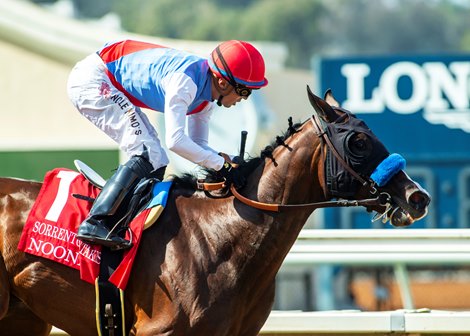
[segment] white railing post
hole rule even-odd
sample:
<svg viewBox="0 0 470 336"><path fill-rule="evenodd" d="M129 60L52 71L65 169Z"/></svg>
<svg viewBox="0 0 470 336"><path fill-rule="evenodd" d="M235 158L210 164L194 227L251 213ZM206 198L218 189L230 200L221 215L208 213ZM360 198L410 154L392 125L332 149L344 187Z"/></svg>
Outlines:
<svg viewBox="0 0 470 336"><path fill-rule="evenodd" d="M394 271L396 280L400 291L400 295L402 300L403 306L406 309L414 309L414 303L410 283L408 273L406 267L403 263L398 263L394 265Z"/></svg>

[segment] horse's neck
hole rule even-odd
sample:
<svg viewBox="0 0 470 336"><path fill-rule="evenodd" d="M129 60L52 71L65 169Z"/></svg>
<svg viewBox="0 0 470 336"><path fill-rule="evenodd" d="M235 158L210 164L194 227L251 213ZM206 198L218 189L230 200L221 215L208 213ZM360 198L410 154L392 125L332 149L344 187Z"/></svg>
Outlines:
<svg viewBox="0 0 470 336"><path fill-rule="evenodd" d="M166 284L176 291L195 294L188 302L181 302L190 311L203 311L208 302L217 302L227 300L226 294L233 300L233 291L237 291L235 296L241 301L248 311L254 307L258 307L265 313L270 311L274 279L286 255L294 242L311 211L303 210L287 213L273 213L260 210L243 204L232 197L220 199L208 199L200 193L190 195L182 195L174 197L177 217L167 217L164 236L168 239L168 246L164 247L157 253L154 241L150 239L144 245L151 255L163 255L168 262L163 266L172 277L180 280ZM276 164L269 162L269 158L250 175L247 187L240 190L246 197L263 202L290 204L312 202L322 200L323 192L318 183L318 176L320 151L315 139L311 135L308 145L296 146L292 142L292 150L277 148L274 153ZM189 276L192 270L195 275L205 274L204 282L196 276ZM178 218L180 226L174 224ZM154 275L158 276L157 268Z"/></svg>
<svg viewBox="0 0 470 336"><path fill-rule="evenodd" d="M299 139L292 140L290 149L283 147L276 149L274 153L274 162L267 159L250 178L249 187L243 190L246 196L266 203L289 204L299 204L320 201L324 201L324 194L319 182L323 166L320 147L315 139L311 136L299 135ZM311 210L300 210L284 213L263 213L258 210L241 209L235 201L235 211L241 211L241 217L247 220L251 224L250 229L246 230L246 224L240 227L240 234L246 242L246 248L250 253L255 245L257 250L253 257L265 261L259 265L268 265L269 270L274 277L284 258L292 246L306 221L311 214ZM246 211L249 215L243 215Z"/></svg>

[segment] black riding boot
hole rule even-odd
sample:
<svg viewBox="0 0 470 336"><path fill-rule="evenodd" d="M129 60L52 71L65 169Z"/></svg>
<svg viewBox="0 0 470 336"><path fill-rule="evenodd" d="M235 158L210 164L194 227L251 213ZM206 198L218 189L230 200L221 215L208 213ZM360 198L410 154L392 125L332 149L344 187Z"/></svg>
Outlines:
<svg viewBox="0 0 470 336"><path fill-rule="evenodd" d="M134 156L127 162L119 167L115 174L107 181L104 187L94 202L89 214L87 218L80 224L77 235L77 238L89 243L104 245L115 249L126 248L131 246L130 242L116 234L116 230L110 231L116 223L113 220L113 216L117 211L120 205L125 198L133 189L138 182L149 175L153 168L145 156Z"/></svg>

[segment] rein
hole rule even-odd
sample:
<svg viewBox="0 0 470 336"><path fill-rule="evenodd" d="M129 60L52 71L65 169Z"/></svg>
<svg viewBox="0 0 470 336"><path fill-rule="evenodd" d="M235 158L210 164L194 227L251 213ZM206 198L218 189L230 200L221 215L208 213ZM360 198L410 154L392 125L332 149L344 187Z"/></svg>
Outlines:
<svg viewBox="0 0 470 336"><path fill-rule="evenodd" d="M380 193L377 197L368 199L358 200L339 200L310 203L296 204L279 204L265 203L249 199L239 193L232 183L230 190L236 199L249 206L261 210L273 212L285 212L302 209L313 210L320 208L335 207L343 207L385 205L390 202L391 198L389 194L385 193ZM317 120L318 116L312 115L311 120L314 126L316 135L322 140L322 143L326 144L335 156L338 161L343 165L345 169L364 186L368 185L372 194L376 194L377 192L373 182L367 181L354 171L342 158L330 140L326 132L320 126L321 121ZM197 185L197 189L205 191L212 191L221 189L225 187L225 182L208 183L198 180Z"/></svg>
<svg viewBox="0 0 470 336"><path fill-rule="evenodd" d="M357 200L346 200L328 201L312 203L294 204L289 204L285 205L281 204L274 204L264 203L252 200L245 197L238 192L233 185L230 188L232 193L240 202L257 209L274 212L284 212L301 209L312 210L312 211L319 208L334 207L344 207L363 206L384 205L389 202L390 196L385 193L380 193L378 197L369 199Z"/></svg>

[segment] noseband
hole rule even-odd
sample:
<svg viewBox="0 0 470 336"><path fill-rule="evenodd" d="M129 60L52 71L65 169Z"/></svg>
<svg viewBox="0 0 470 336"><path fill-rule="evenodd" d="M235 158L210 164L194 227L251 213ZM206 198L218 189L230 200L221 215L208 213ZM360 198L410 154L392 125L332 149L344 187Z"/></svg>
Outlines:
<svg viewBox="0 0 470 336"><path fill-rule="evenodd" d="M283 212L302 209L312 211L319 208L336 207L374 206L379 205L384 206L391 202L391 196L387 193L380 193L374 198L358 200L347 200L343 199L331 201L297 204L275 204L265 203L249 199L239 193L232 184L229 189L235 197L241 202L249 206L262 210L273 212ZM366 180L353 170L341 156L330 139L326 131L321 127L321 121L317 115L313 115L310 119L313 125L315 133L320 139L322 143L322 152L325 144L341 165L356 179L364 186L368 187L371 195L377 194L376 183L370 179ZM224 187L224 182L216 183L198 183L198 189L206 191L218 190Z"/></svg>

